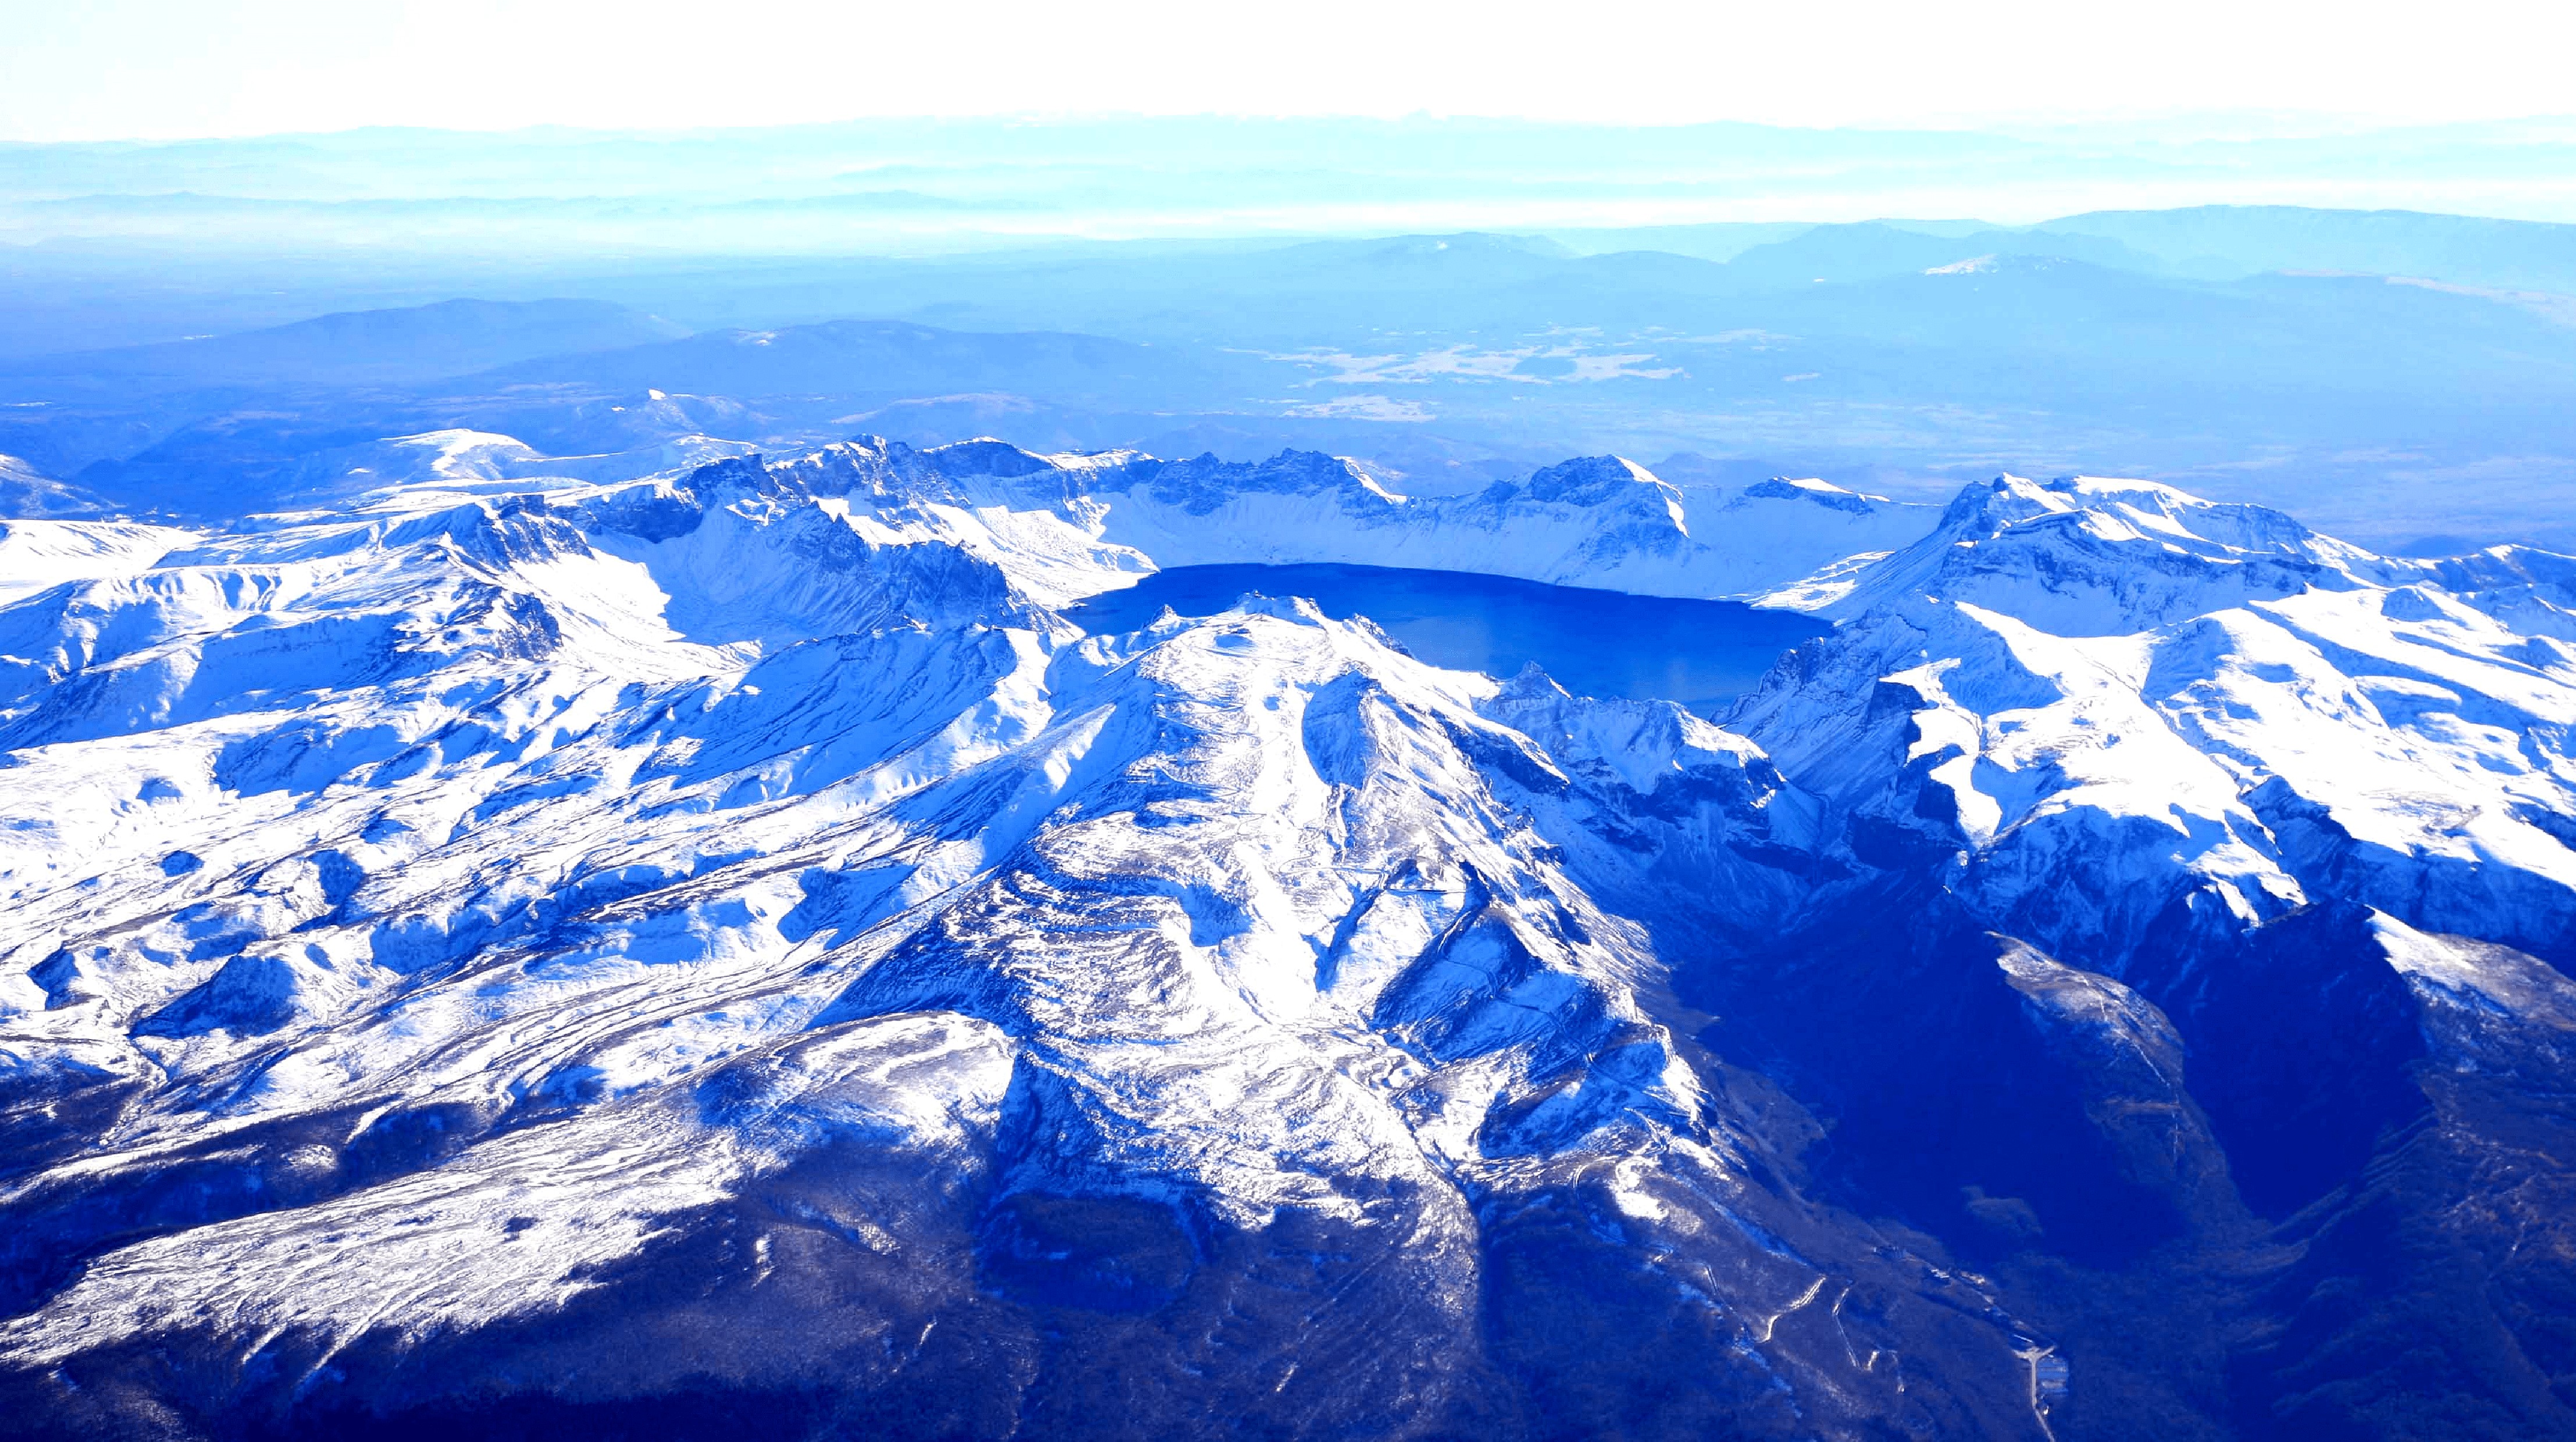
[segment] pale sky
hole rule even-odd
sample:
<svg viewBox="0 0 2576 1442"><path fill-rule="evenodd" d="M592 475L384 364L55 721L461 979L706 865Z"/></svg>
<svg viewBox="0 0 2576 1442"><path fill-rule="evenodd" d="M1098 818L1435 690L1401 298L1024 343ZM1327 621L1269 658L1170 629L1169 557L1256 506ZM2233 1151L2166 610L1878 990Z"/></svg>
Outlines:
<svg viewBox="0 0 2576 1442"><path fill-rule="evenodd" d="M783 0L510 0L0 0L0 139L43 140L240 135L395 124L497 130L546 123L605 128L746 126L892 115L1046 114L1485 115L1643 124L1729 119L1805 125L1928 125L2246 111L2315 113L2374 124L2576 113L2576 5L2564 0L2448 0L2438 3L2181 0L2155 4L2017 0L1674 3L1670 0L1270 0L1257 4L1194 0L928 0L823 4Z"/></svg>

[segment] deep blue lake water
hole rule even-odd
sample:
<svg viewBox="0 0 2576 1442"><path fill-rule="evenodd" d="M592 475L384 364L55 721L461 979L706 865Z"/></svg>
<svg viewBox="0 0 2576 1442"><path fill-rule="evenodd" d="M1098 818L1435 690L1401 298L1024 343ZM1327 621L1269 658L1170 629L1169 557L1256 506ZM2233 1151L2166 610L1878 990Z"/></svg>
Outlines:
<svg viewBox="0 0 2576 1442"><path fill-rule="evenodd" d="M1806 616L1723 601L1658 598L1469 573L1326 564L1284 565L1237 564L1174 568L1155 573L1131 589L1103 594L1065 613L1093 633L1116 633L1146 626L1167 605L1186 617L1221 613L1246 592L1307 597L1336 619L1366 615L1425 662L1508 677L1533 660L1570 691L1590 695L1673 700L1705 715L1748 689L1781 653L1831 627Z"/></svg>

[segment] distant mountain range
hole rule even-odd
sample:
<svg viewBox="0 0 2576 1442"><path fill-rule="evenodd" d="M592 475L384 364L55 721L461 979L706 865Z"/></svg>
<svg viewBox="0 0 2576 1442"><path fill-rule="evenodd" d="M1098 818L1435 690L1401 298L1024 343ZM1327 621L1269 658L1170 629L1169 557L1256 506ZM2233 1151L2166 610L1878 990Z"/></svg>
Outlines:
<svg viewBox="0 0 2576 1442"><path fill-rule="evenodd" d="M351 312L212 338L20 358L0 366L0 449L127 506L210 515L256 508L319 455L397 435L461 428L507 434L551 455L623 453L709 436L743 447L797 447L876 430L926 445L1005 431L1055 451L1135 448L1251 462L1286 447L1359 457L1412 494L1462 495L1531 472L1569 439L1595 451L1716 458L1740 484L1774 473L1821 475L1854 489L1931 502L1983 470L2123 470L2302 511L2384 549L2436 552L2514 540L2576 545L2565 502L2576 475L2576 299L2482 283L2543 278L2560 231L2443 217L2250 210L2076 217L2032 230L1892 223L1814 228L1717 262L1664 252L1576 253L1543 238L1468 234L1261 246L1095 247L938 259L740 264L565 279L590 299L462 302ZM2247 265L2305 255L2306 265L2217 280L2206 257L2230 245ZM2351 273L2421 260L2429 273Z"/></svg>

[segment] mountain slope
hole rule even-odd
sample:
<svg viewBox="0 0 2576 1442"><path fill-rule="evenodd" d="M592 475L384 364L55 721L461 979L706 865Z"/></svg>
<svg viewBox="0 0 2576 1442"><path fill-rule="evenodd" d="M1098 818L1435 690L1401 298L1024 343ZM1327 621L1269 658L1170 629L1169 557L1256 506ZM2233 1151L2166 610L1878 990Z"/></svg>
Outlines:
<svg viewBox="0 0 2576 1442"><path fill-rule="evenodd" d="M2576 560L2507 547L2443 563L2381 558L2266 511L2100 477L1969 486L1926 534L1802 592L1842 623L1789 655L1726 719L1432 668L1295 600L1086 636L1057 609L1239 531L1590 567L1624 581L1710 574L1670 488L1608 457L1453 501L1404 503L1343 464L1291 454L1261 467L860 442L604 485L432 472L313 511L202 531L41 522L56 577L0 598L0 891L0 1414L33 1435L688 1434L1096 1437L1189 1435L1221 1416L1289 1436L2546 1437L2576 1421L2566 1316L2576 1184ZM1868 500L1786 481L1750 501L1867 520ZM509 457L451 438L438 465Z"/></svg>
<svg viewBox="0 0 2576 1442"><path fill-rule="evenodd" d="M2565 559L2505 547L2452 563L2408 563L2367 555L2256 507L2214 506L2148 483L2077 479L2040 486L2009 478L1965 491L1933 534L1864 574L1836 635L1804 646L1728 719L1821 808L1815 888L1718 936L1723 962L1686 969L1681 991L1729 1020L1710 1040L1768 1065L1838 1125L1831 1148L1846 1183L1992 1266L2062 1339L2079 1383L2065 1422L2080 1435L2551 1435L2576 1420L2556 1326L2568 1235L2553 1202L2576 1178L2567 1110L2576 929L2576 777L2564 741L2576 712L2576 576ZM2093 1300L2119 1294L2168 1298L2140 1316ZM1708 935L1701 918L1658 920L1671 935ZM2404 1338L2447 1338L2430 1356Z"/></svg>
<svg viewBox="0 0 2576 1442"><path fill-rule="evenodd" d="M1545 1432L1620 1408L1655 1429L1861 1436L1889 1417L1922 1429L2034 1434L2008 1324L1987 1294L1779 1187L1748 1115L1638 1000L1657 969L1635 927L1598 909L1490 787L1489 766L1544 776L1547 757L1476 710L1492 682L1423 668L1359 626L1284 603L1120 637L1081 638L979 549L1007 527L951 538L912 491L879 497L737 463L692 481L452 503L445 491L181 547L147 570L40 591L6 613L21 671L9 716L8 1013L10 1414L111 1429L155 1406L206 1427L257 1415L318 1435L372 1416L420 1427L460 1409L592 1432L648 1397L666 1420L757 1406L769 1431L867 1425L974 1435L1163 1435L1213 1411L1257 1412L1291 1433ZM1107 1386L1147 1400L1102 1413Z"/></svg>

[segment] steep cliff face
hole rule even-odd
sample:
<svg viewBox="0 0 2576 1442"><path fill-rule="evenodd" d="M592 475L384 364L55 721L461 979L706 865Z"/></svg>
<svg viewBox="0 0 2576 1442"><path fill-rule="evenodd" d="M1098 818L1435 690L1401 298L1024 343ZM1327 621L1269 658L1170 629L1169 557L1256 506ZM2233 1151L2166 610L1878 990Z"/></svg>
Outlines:
<svg viewBox="0 0 2576 1442"><path fill-rule="evenodd" d="M1607 565L1705 566L1667 489L1623 462L1580 461L1422 513L1319 457L1254 469L857 442L783 460L726 459L677 478L473 492L444 472L327 509L195 532L71 520L9 534L54 569L0 598L0 1403L31 1434L1157 1436L1240 1424L1282 1437L2548 1435L2570 1418L2570 1038L2576 1034L2574 566L2536 552L2405 563L2140 482L1980 483L1929 534L1809 594L1843 618L1725 718L1438 669L1295 600L1087 636L1057 608L1175 559L1166 537L1319 501L1457 552L1536 534ZM1787 483L1757 501L1867 519L1867 503Z"/></svg>

